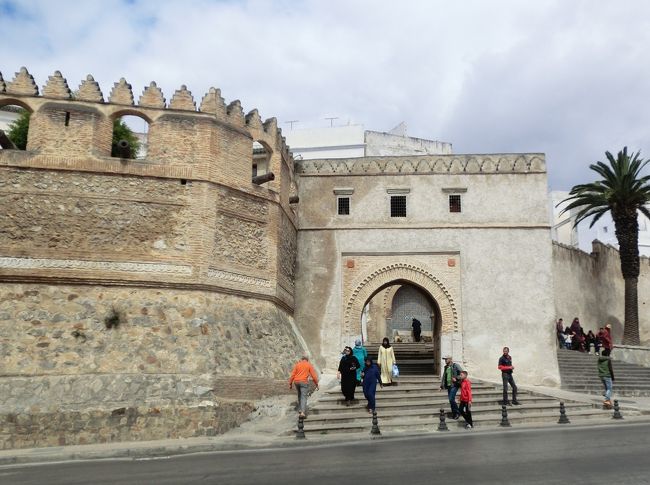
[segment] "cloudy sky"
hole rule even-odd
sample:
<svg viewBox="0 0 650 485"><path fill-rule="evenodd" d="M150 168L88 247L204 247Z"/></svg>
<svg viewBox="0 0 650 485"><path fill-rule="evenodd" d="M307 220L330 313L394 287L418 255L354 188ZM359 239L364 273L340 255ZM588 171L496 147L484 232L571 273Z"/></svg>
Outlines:
<svg viewBox="0 0 650 485"><path fill-rule="evenodd" d="M100 84L105 95L121 76L133 85L135 97L154 79L168 98L185 83L198 101L211 85L220 88L227 102L240 98L245 111L258 107L263 118L275 116L285 131L289 129L288 120L301 120L295 127L327 126L326 117L339 117L338 123L363 123L367 129L385 131L405 120L410 135L453 142L455 153L546 152L551 189L565 189L592 178L587 165L602 158L605 150L617 151L625 145L650 157L650 2L643 0L602 1L598 0L492 0L436 1L277 0L273 1L144 0L58 1L0 0L0 71L8 81L23 64L34 75L40 88L55 69L61 71L73 90L89 72Z"/></svg>

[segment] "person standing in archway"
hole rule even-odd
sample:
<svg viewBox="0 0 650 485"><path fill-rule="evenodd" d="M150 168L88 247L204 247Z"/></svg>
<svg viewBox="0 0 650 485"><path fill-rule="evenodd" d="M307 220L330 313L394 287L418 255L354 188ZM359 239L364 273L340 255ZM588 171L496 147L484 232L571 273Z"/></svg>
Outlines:
<svg viewBox="0 0 650 485"><path fill-rule="evenodd" d="M414 318L413 317L412 322L413 334L415 342L420 342L421 338L421 323L418 319Z"/></svg>
<svg viewBox="0 0 650 485"><path fill-rule="evenodd" d="M378 352L378 362L381 372L381 380L384 385L391 385L393 377L393 366L396 362L393 346L391 346L388 338L384 337Z"/></svg>

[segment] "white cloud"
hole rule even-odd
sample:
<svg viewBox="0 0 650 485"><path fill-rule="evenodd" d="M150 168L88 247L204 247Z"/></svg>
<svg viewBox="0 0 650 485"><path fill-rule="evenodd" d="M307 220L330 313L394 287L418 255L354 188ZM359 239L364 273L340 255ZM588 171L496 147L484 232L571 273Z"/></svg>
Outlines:
<svg viewBox="0 0 650 485"><path fill-rule="evenodd" d="M646 133L650 118L643 101L648 97L650 4L640 0L623 2L567 1L405 1L228 1L33 1L9 2L0 0L0 70L7 79L22 65L27 66L41 87L53 70L61 70L74 90L88 72L96 76L106 97L115 81L124 76L133 86L136 98L152 79L161 86L168 101L180 84L186 84L198 101L211 85L221 88L226 101L239 98L246 110L258 107L263 117L277 116L281 122L295 118L306 122L334 116L364 123L370 129L388 129L404 119L412 135L452 141L457 152L522 151L546 151L551 186L564 189L590 176L585 169L608 149L616 151L625 144L650 154Z"/></svg>

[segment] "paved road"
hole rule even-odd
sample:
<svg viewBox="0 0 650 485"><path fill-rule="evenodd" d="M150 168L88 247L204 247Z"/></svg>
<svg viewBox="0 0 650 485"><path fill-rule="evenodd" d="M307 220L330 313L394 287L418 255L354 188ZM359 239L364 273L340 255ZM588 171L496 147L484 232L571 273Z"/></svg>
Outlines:
<svg viewBox="0 0 650 485"><path fill-rule="evenodd" d="M492 433L469 432L458 434L394 440L377 440L365 443L273 450L208 453L147 460L112 460L0 468L0 484L192 484L197 483L242 484L343 484L356 483L409 485L439 483L488 484L618 484L650 484L650 424L590 428L560 428Z"/></svg>

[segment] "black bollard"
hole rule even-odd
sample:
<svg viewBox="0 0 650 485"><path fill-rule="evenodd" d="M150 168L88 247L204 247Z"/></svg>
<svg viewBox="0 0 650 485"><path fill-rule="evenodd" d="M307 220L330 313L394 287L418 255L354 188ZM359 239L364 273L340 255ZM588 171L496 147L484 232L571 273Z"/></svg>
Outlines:
<svg viewBox="0 0 650 485"><path fill-rule="evenodd" d="M570 423L570 421L567 416L566 413L564 402L560 402L560 417L558 421L558 424L566 424Z"/></svg>
<svg viewBox="0 0 650 485"><path fill-rule="evenodd" d="M298 419L298 428L296 434L296 439L306 439L306 437L304 431L304 416L300 415Z"/></svg>
<svg viewBox="0 0 650 485"><path fill-rule="evenodd" d="M372 422L371 435L379 435L381 434L380 430L378 426L378 422L377 415L376 411L373 411L372 416Z"/></svg>
<svg viewBox="0 0 650 485"><path fill-rule="evenodd" d="M508 417L506 404L501 406L501 410L502 418L500 424L501 427L511 427Z"/></svg>
<svg viewBox="0 0 650 485"><path fill-rule="evenodd" d="M614 400L614 413L612 418L615 419L624 419L621 413L620 414L620 409L619 405L618 400Z"/></svg>
<svg viewBox="0 0 650 485"><path fill-rule="evenodd" d="M446 423L446 419L444 409L440 409L439 416L439 425L437 429L439 431L449 431L448 427Z"/></svg>

